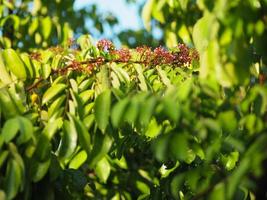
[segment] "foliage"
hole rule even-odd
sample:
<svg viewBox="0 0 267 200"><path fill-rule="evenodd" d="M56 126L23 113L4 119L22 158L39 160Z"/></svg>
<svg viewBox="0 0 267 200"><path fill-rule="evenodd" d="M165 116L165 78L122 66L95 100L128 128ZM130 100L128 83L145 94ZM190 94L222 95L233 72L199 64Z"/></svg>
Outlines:
<svg viewBox="0 0 267 200"><path fill-rule="evenodd" d="M194 45L199 52L202 59L200 61L200 77L204 79L209 80L214 84L214 80L218 81L220 85L227 87L238 84L248 84L249 80L249 74L250 68L253 63L257 63L261 66L251 70L258 71L260 70L265 78L267 61L266 50L267 37L266 20L266 14L267 4L266 0L247 0L243 1L237 0L232 2L225 0L214 1L208 0L148 0L143 9L143 19L147 29L151 28L151 20L158 23L153 23L162 28L164 32L166 46L173 47L179 40L187 44Z"/></svg>
<svg viewBox="0 0 267 200"><path fill-rule="evenodd" d="M68 45L70 39L76 38L82 34L90 34L98 38L104 35L106 35L114 40L119 40L121 44L133 47L144 45L149 45L153 47L163 44L154 39L151 33L143 29L137 31L129 30L120 30L118 23L118 19L110 12L102 12L95 3L80 9L75 9L74 6L75 0L57 0L53 1L35 0L0 0L0 48L18 48L25 51L32 50L35 48L47 48L53 45Z"/></svg>
<svg viewBox="0 0 267 200"><path fill-rule="evenodd" d="M109 40L101 40L95 43L90 35L82 35L76 42L70 41L62 45L43 49L39 48L33 49L25 47L19 49L5 48L0 50L0 199L169 199L235 199L239 200L264 199L265 191L257 181L265 182L266 170L261 166L266 159L266 122L267 90L264 80L265 58L260 49L265 47L263 42L266 34L265 12L257 14L259 10L266 9L266 1L235 1L231 3L224 1L162 1L150 0L144 7L143 16L149 29L149 21L154 17L158 20L172 20L178 23L179 16L186 17L190 21L182 20L188 32L178 33L181 38L191 37L189 45L194 44L198 51L183 44L174 45L176 42L167 42L169 49L158 47L154 49L144 46L140 46L134 49L117 49ZM263 30L259 32L254 22L251 31L240 31L249 21L263 23ZM241 9L247 9L251 16L243 18ZM241 28L234 24L241 20ZM19 44L19 39L14 39L15 44ZM263 41L260 45L256 40ZM166 36L167 41L172 37ZM249 53L251 47L253 51Z"/></svg>
<svg viewBox="0 0 267 200"><path fill-rule="evenodd" d="M67 45L69 39L73 38L75 34L90 33L99 36L99 33L104 33L104 26L109 27L110 29L118 23L117 18L110 13L100 13L96 5L93 5L89 7L77 10L74 9L74 4L75 0L58 0L54 1L34 0L0 0L0 48L18 48L27 51L33 48L46 48L58 44ZM93 27L89 29L86 25L85 21L92 23Z"/></svg>

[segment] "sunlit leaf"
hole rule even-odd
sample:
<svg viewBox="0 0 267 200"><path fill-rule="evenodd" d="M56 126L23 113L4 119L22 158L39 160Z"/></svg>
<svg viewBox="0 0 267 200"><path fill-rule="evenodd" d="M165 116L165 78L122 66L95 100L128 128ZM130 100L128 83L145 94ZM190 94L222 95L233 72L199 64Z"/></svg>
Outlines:
<svg viewBox="0 0 267 200"><path fill-rule="evenodd" d="M151 16L153 9L153 5L154 7L155 0L148 0L143 8L142 13L142 17L144 24L145 27L149 32L151 28Z"/></svg>
<svg viewBox="0 0 267 200"><path fill-rule="evenodd" d="M20 79L26 79L27 77L26 68L23 62L16 52L12 49L5 49L2 53L4 60L6 64L6 65L15 76Z"/></svg>
<svg viewBox="0 0 267 200"><path fill-rule="evenodd" d="M104 156L100 161L97 162L96 167L96 174L102 182L106 183L107 180L109 176L111 169L111 167L108 161Z"/></svg>
<svg viewBox="0 0 267 200"><path fill-rule="evenodd" d="M58 83L60 84L56 84L52 85L53 86L49 88L44 94L42 100L42 104L44 104L48 102L61 92L66 88L66 85L64 84Z"/></svg>
<svg viewBox="0 0 267 200"><path fill-rule="evenodd" d="M0 81L1 81L5 84L10 84L12 80L11 79L11 78L4 64L4 59L3 61L2 53L0 53Z"/></svg>
<svg viewBox="0 0 267 200"><path fill-rule="evenodd" d="M74 169L78 169L87 159L87 155L86 151L80 151L79 153L74 156L70 162L69 167L70 168Z"/></svg>

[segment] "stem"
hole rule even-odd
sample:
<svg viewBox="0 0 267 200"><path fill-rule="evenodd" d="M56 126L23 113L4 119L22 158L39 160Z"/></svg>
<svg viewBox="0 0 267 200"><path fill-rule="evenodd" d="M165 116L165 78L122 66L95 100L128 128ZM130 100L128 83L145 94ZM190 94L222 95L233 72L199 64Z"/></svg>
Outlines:
<svg viewBox="0 0 267 200"><path fill-rule="evenodd" d="M107 59L103 59L103 57L98 57L96 58L95 58L80 62L74 62L70 64L69 63L66 67L57 69L52 71L52 74L66 73L69 69L72 69L74 71L82 71L85 69L81 66L83 65L96 64L94 65L101 66L110 63L116 63L118 64L123 63L128 65L133 64L149 65L150 63L149 63L146 61L130 60L126 61L122 61L117 59L111 60ZM38 80L38 81L31 85L25 90L30 91L32 90L32 89L37 87L44 79L45 78L40 77ZM170 65L176 65L180 66L179 60L178 62L173 61L175 62L170 63ZM153 61L152 59L151 63L151 67L153 65ZM167 63L166 63L167 65L169 64ZM163 64L165 63L160 63Z"/></svg>

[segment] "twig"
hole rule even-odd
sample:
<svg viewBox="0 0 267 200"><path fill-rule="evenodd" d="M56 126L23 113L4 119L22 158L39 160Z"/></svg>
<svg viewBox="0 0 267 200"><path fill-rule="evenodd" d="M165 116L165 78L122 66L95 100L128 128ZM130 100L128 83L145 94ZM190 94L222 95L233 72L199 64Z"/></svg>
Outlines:
<svg viewBox="0 0 267 200"><path fill-rule="evenodd" d="M28 87L27 86L26 91L30 91L34 88L38 86L44 79L41 77L37 80L38 81Z"/></svg>

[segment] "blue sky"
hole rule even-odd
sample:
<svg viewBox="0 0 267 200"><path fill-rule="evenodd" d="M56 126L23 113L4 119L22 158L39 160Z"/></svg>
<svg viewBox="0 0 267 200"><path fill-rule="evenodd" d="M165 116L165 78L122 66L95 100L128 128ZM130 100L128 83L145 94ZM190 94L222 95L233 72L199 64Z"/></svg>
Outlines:
<svg viewBox="0 0 267 200"><path fill-rule="evenodd" d="M118 17L119 22L119 26L123 29L132 29L136 30L143 26L141 18L138 12L138 8L139 7L134 4L128 4L123 0L76 0L75 3L75 8L77 9L85 7L95 3L100 9L103 13L108 11L113 13L116 17ZM143 0L139 0L138 3L143 2Z"/></svg>

